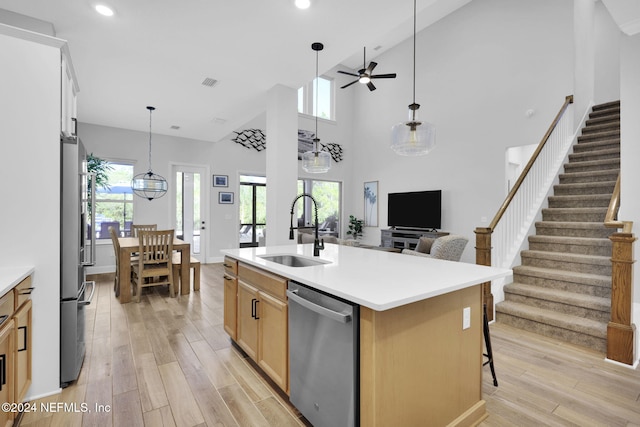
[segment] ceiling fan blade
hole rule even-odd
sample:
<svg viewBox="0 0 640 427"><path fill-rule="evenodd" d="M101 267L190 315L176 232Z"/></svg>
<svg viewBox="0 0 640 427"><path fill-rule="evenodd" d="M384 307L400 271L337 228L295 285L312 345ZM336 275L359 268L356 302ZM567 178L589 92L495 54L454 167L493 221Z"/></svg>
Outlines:
<svg viewBox="0 0 640 427"><path fill-rule="evenodd" d="M371 75L370 77L371 79L380 78L396 78L396 73L390 73L388 74Z"/></svg>
<svg viewBox="0 0 640 427"><path fill-rule="evenodd" d="M347 88L348 87L358 82L358 80L355 80L341 87L341 89Z"/></svg>
<svg viewBox="0 0 640 427"><path fill-rule="evenodd" d="M369 82L368 84L367 82L367 87L368 87L370 91L372 91L376 90L376 87L372 84L374 83Z"/></svg>
<svg viewBox="0 0 640 427"><path fill-rule="evenodd" d="M356 74L350 72L342 71L338 70L337 72L342 74L351 75L349 76L360 77L358 76L360 75Z"/></svg>
<svg viewBox="0 0 640 427"><path fill-rule="evenodd" d="M368 73L366 74L371 74L371 73L373 70L377 65L377 63L372 61L371 61L366 71Z"/></svg>

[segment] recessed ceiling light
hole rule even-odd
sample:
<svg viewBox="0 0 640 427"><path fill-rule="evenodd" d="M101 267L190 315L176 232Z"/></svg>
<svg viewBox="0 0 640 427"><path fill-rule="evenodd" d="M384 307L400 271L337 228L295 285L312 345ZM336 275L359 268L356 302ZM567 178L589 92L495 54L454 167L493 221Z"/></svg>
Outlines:
<svg viewBox="0 0 640 427"><path fill-rule="evenodd" d="M310 0L295 0L295 6L300 9L305 9L309 8L311 4Z"/></svg>
<svg viewBox="0 0 640 427"><path fill-rule="evenodd" d="M109 7L105 5L101 4L99 4L95 6L95 10L100 14L104 16L110 17L114 15L114 10Z"/></svg>

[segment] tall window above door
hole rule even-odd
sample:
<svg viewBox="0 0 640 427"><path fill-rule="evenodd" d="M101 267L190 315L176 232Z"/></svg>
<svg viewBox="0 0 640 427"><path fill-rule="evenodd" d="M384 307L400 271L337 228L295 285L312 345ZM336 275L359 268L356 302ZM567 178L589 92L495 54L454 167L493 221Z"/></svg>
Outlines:
<svg viewBox="0 0 640 427"><path fill-rule="evenodd" d="M315 199L318 204L318 217L319 231L320 235L329 235L339 237L340 231L340 225L339 220L341 216L341 182L306 179L298 179L298 194L305 193L309 194ZM302 198L296 205L297 210L296 215L298 219L298 226L311 226L314 222L314 216L313 205L308 198Z"/></svg>
<svg viewBox="0 0 640 427"><path fill-rule="evenodd" d="M334 80L320 75L318 78L317 92L316 89L316 83L315 79L306 85L298 89L298 112L304 114L328 120L335 120L334 101ZM316 109L316 96L317 98L317 112Z"/></svg>

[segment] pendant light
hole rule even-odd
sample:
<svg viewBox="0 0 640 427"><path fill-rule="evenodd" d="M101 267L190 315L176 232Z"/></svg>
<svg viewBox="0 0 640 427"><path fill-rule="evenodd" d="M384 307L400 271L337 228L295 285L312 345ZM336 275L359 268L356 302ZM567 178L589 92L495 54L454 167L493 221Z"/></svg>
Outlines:
<svg viewBox="0 0 640 427"><path fill-rule="evenodd" d="M324 48L323 44L315 41L311 46L314 51L316 51L316 68L315 91L315 124L314 147L313 151L308 151L302 154L302 166L303 170L309 173L326 173L331 167L331 158L330 153L318 149L319 140L318 135L318 82L319 78L318 73L318 52Z"/></svg>
<svg viewBox="0 0 640 427"><path fill-rule="evenodd" d="M135 175L132 181L131 187L134 193L139 196L151 200L160 198L166 194L168 187L167 181L161 176L153 173L151 166L151 144L152 134L151 117L152 113L155 109L155 107L147 106L150 115L149 124L149 167L148 172Z"/></svg>
<svg viewBox="0 0 640 427"><path fill-rule="evenodd" d="M435 128L432 124L419 120L417 113L420 105L415 102L416 58L416 0L414 0L414 12L413 53L413 102L408 106L409 110L409 121L399 123L392 127L392 135L391 147L397 154L405 156L418 156L425 155L431 151L435 145Z"/></svg>

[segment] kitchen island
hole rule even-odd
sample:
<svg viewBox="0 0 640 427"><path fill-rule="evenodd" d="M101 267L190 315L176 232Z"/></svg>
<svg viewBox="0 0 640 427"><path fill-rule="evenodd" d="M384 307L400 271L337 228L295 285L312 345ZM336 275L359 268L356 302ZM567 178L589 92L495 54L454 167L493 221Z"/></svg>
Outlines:
<svg viewBox="0 0 640 427"><path fill-rule="evenodd" d="M366 426L474 425L486 417L485 404L482 398L482 306L481 283L511 275L510 270L426 258L340 245L326 244L319 257L313 257L313 244L223 250L227 272L225 286L225 329L242 348L242 337L234 335L242 317L240 300L234 298L232 283L235 270L239 288L243 288L243 276L250 283L257 283L260 274L264 274L269 286L291 280L360 305L360 362L359 366L360 424ZM259 347L254 360L274 379L273 371L278 372L276 383L288 393L287 372L272 369L277 358L261 356ZM323 262L317 266L291 267L262 258L271 255L293 255ZM276 307L271 300L278 300L280 313L286 313L286 298L267 294L261 299L270 304L262 304L258 318L278 325L268 307ZM266 353L273 352L273 342L286 346L287 330L267 339L256 339L264 344ZM469 312L467 325L463 325L464 312ZM258 311L257 304L251 308L253 316ZM259 330L269 329L266 322Z"/></svg>

